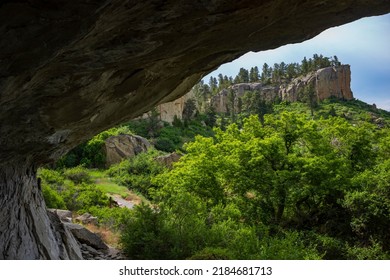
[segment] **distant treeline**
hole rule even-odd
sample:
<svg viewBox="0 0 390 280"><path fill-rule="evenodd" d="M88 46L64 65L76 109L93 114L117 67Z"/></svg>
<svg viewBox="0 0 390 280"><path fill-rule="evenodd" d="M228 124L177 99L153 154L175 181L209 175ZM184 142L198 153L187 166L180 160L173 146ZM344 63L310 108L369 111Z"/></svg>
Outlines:
<svg viewBox="0 0 390 280"><path fill-rule="evenodd" d="M301 63L289 63L282 62L278 63L274 63L273 67L264 62L260 72L258 65L250 68L250 69L241 68L235 77L224 75L221 73L216 77L211 76L207 84L202 80L196 87L200 88L201 87L204 92L212 95L217 93L223 89L235 84L242 83L248 83L261 82L264 84L271 84L280 83L284 80L290 80L297 77L322 68L341 65L341 63L336 55L332 57L326 57L321 54L314 54L313 57L308 59L304 57Z"/></svg>

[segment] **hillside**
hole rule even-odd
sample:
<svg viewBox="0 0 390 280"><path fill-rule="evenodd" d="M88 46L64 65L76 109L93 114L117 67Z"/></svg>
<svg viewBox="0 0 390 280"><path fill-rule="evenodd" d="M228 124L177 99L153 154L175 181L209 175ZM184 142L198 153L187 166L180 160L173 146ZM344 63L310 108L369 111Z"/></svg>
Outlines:
<svg viewBox="0 0 390 280"><path fill-rule="evenodd" d="M349 66L336 65L309 71L303 75L283 79L231 84L212 94L199 94L202 84L194 88L192 98L185 98L181 107L181 116L170 116L171 123L162 120L158 110L154 110L145 116L99 134L73 150L59 161L53 169L41 169L42 187L48 207L61 207L77 212L89 212L98 217L99 227L117 237L115 244L131 259L389 259L390 190L390 113L353 98L349 85ZM145 202L131 209L108 207L108 195L117 195L136 203L135 199ZM105 153L115 150L115 161ZM100 180L91 180L98 174Z"/></svg>
<svg viewBox="0 0 390 280"><path fill-rule="evenodd" d="M313 108L305 102L283 102L272 105L262 117L241 113L232 118L226 114L216 114L213 133L206 123L207 116L199 113L186 121L176 120L173 125L167 124L156 126L152 138L145 127L151 122L147 119L135 120L116 130L111 130L105 135L138 132L155 144L164 139L166 146L178 149L183 156L171 169L156 160L163 152L152 149L125 160L105 171L99 172L101 179L122 186L148 199L152 204L143 204L130 211L123 208L108 208L101 183L95 185L83 175L79 184L64 180L72 174L93 174L97 172L77 167L70 169L62 167L56 171L42 169L44 196L49 207L63 207L76 211L87 211L98 217L100 226L104 232L112 231L120 240L115 243L131 259L367 259L388 259L390 255L390 236L388 236L390 201L389 189L390 113L356 100L340 100L333 98L321 101ZM99 165L88 152L100 136L78 148L67 156L74 160L79 154L81 162ZM61 163L71 162L65 157Z"/></svg>

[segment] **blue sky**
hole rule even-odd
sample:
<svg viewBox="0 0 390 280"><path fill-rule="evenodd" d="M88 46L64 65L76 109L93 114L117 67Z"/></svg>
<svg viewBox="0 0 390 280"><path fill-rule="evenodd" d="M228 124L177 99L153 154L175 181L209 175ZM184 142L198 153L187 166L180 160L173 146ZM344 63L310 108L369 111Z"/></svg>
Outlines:
<svg viewBox="0 0 390 280"><path fill-rule="evenodd" d="M291 44L272 50L264 51L256 53L250 52L235 60L229 63L222 65L216 70L205 77L203 81L208 82L210 76L216 76L220 73L229 76L236 76L241 66L247 69L257 65L261 70L261 67L265 62L270 65L284 61L285 63L300 62L305 55L308 59L315 53L330 57L336 54L342 63L351 65L351 87L355 98L361 100L370 104L374 103L380 108L390 111L390 14L382 16L364 18L348 24L328 29L312 39L298 44Z"/></svg>

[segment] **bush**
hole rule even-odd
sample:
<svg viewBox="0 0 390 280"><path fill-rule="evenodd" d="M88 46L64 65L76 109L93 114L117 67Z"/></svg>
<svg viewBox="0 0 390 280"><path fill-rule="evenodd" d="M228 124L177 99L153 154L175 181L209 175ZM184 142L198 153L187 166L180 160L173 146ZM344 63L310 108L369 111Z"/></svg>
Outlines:
<svg viewBox="0 0 390 280"><path fill-rule="evenodd" d="M49 169L41 168L38 171L38 177L42 179L43 181L44 182L50 185L53 185L60 186L64 183L64 179L65 179L62 174L58 171Z"/></svg>
<svg viewBox="0 0 390 280"><path fill-rule="evenodd" d="M75 193L71 196L75 197L75 205L73 210L80 212L90 212L90 207L104 207L108 206L109 202L108 196L98 189L93 185L83 183L75 187Z"/></svg>
<svg viewBox="0 0 390 280"><path fill-rule="evenodd" d="M301 259L310 260L315 260L322 259L322 256L318 252L314 246L310 244L305 244L303 241L303 237L300 233L293 231L289 231L278 237L270 237L266 239L264 243L260 254L258 259L283 260L297 260Z"/></svg>
<svg viewBox="0 0 390 280"><path fill-rule="evenodd" d="M86 168L79 166L77 167L65 170L63 175L58 171L46 169L40 169L38 173L42 181L42 191L47 207L52 208L59 208L74 211L87 212L92 206L103 207L108 206L108 197L94 185L90 183L92 181L88 171Z"/></svg>
<svg viewBox="0 0 390 280"><path fill-rule="evenodd" d="M232 255L228 250L224 248L220 248L206 247L188 258L188 260L231 260L235 258Z"/></svg>
<svg viewBox="0 0 390 280"><path fill-rule="evenodd" d="M109 228L113 230L123 230L125 226L125 225L131 216L132 214L132 210L124 207L124 208L117 207L111 208L106 207L90 206L88 212L97 217L98 217L98 221L101 226L104 226Z"/></svg>
<svg viewBox="0 0 390 280"><path fill-rule="evenodd" d="M177 148L175 144L170 139L166 138L158 138L156 142L155 143L155 148L158 150L168 152L174 152L176 149Z"/></svg>
<svg viewBox="0 0 390 280"><path fill-rule="evenodd" d="M121 242L124 253L133 259L165 259L167 258L170 246L168 235L163 225L162 212L143 204L134 208L133 213L129 218L121 235Z"/></svg>
<svg viewBox="0 0 390 280"><path fill-rule="evenodd" d="M130 189L138 191L146 197L150 198L150 190L157 187L152 182L152 178L158 174L162 173L166 168L160 163L156 162L155 157L162 154L155 149L151 149L145 153L141 153L132 158L125 160L118 164L112 166L108 171L109 176L113 177L118 183L128 187Z"/></svg>
<svg viewBox="0 0 390 280"><path fill-rule="evenodd" d="M370 243L372 243L367 246L356 246L358 245L351 246L347 245L347 259L356 260L387 260L389 259L390 255L384 251L380 243L375 241L371 239Z"/></svg>
<svg viewBox="0 0 390 280"><path fill-rule="evenodd" d="M43 195L47 208L62 209L67 209L67 208L63 199L57 192L57 191L53 189L45 183L43 184L42 185L42 191Z"/></svg>
<svg viewBox="0 0 390 280"><path fill-rule="evenodd" d="M76 184L87 183L91 183L92 181L91 177L88 170L82 166L78 166L68 169L67 168L64 172L64 176Z"/></svg>

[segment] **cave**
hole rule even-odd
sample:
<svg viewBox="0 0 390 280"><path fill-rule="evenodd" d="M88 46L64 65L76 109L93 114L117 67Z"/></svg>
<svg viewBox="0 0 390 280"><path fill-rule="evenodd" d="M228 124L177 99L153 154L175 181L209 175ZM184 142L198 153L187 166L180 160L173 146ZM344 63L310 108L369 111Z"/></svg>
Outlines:
<svg viewBox="0 0 390 280"><path fill-rule="evenodd" d="M359 0L334 0L322 1L300 0L290 1L272 0L156 1L130 1L108 0L69 1L61 0L20 0L16 1L3 1L0 5L0 62L0 212L0 259L73 259L78 257L69 244L69 237L55 226L56 220L47 213L36 172L38 167L54 162L72 148L104 130L140 115L158 104L173 100L184 94L205 75L224 63L231 61L249 51L259 51L271 49L290 43L297 43L312 38L324 30L365 17L390 13L390 2L386 0L371 1Z"/></svg>

